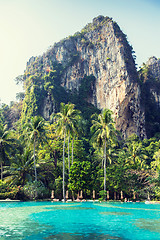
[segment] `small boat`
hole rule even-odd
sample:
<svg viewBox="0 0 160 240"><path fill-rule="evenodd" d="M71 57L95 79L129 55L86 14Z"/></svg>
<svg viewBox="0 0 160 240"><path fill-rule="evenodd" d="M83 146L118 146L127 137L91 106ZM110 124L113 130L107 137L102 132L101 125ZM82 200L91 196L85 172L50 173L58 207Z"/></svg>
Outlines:
<svg viewBox="0 0 160 240"><path fill-rule="evenodd" d="M150 204L150 201L145 201L145 204Z"/></svg>

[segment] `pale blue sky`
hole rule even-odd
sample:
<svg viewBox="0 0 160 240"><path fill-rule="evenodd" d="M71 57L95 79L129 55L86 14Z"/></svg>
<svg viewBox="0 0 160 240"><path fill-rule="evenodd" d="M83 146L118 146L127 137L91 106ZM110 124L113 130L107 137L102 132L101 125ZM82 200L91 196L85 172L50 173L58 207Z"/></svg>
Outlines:
<svg viewBox="0 0 160 240"><path fill-rule="evenodd" d="M160 56L160 0L87 0L32 0L0 0L0 96L1 102L9 103L11 100L15 100L16 93L21 90L14 84L14 78L19 75L23 74L27 62L31 56L41 55L49 46L62 39L79 31L96 16L101 15L112 17L119 25L122 30L128 37L129 41L136 53L137 59L137 63L140 65L148 60L149 57L154 55L159 58Z"/></svg>

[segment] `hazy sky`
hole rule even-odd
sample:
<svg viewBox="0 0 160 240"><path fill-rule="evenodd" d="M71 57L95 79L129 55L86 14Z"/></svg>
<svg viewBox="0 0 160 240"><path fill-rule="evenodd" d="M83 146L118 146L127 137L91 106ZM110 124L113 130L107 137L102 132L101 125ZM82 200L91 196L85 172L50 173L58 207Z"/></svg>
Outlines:
<svg viewBox="0 0 160 240"><path fill-rule="evenodd" d="M160 0L79 0L0 0L0 96L1 102L9 103L10 101L15 100L16 93L22 90L15 85L14 79L19 75L23 74L27 62L31 56L41 55L50 46L62 39L79 31L96 16L101 15L112 17L119 25L122 30L128 37L129 41L136 53L137 59L137 63L140 65L148 60L149 57L153 56L160 57Z"/></svg>

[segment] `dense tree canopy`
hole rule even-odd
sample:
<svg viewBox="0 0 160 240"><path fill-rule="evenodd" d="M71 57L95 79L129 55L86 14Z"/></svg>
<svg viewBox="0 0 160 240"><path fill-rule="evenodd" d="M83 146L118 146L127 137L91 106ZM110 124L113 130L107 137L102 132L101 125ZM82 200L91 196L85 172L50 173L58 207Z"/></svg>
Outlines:
<svg viewBox="0 0 160 240"><path fill-rule="evenodd" d="M149 197L153 199L159 199L160 195L160 142L158 133L155 137L148 139L140 140L138 136L134 135L124 141L115 129L111 111L106 109L99 114L94 114L90 120L91 132L88 134L85 121L74 104L70 103L62 104L59 112L53 116L50 122L46 122L42 117L38 116L32 117L27 119L26 123L17 122L13 133L6 124L2 109L1 114L0 139L1 180L0 185L1 191L0 198L8 197L13 198L31 199L49 197L52 190L55 192L55 197L61 199L66 197L66 191L69 198L74 197L79 197L80 192L83 191L83 197L90 198L94 197L92 191L96 191L96 197L102 196L102 190L105 190L104 198L106 198L106 192L109 191L110 198L119 198L122 190L123 196L132 199L145 199Z"/></svg>

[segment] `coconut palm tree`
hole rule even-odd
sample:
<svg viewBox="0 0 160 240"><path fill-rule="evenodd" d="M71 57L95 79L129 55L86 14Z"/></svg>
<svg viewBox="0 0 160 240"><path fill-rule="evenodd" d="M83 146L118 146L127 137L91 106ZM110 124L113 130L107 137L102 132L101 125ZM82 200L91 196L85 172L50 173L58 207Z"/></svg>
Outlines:
<svg viewBox="0 0 160 240"><path fill-rule="evenodd" d="M112 142L113 140L114 142L116 133L115 135L116 129L115 131L114 123L112 117L112 111L108 109L104 109L99 115L95 114L92 115L92 122L91 131L93 134L92 140L102 148L103 148L103 152L104 158L103 162L104 172L104 191L106 191L106 166L107 160L110 161L112 160L109 158L109 154L107 154L107 149L109 153L109 150Z"/></svg>
<svg viewBox="0 0 160 240"><path fill-rule="evenodd" d="M26 135L30 136L29 137L29 142L32 143L33 143L33 153L34 167L35 177L35 181L37 181L37 176L36 161L35 156L36 144L38 144L38 142L42 142L45 138L45 131L44 124L45 126L44 119L40 116L34 116L36 117L32 117L29 123L27 123L25 127L26 127Z"/></svg>
<svg viewBox="0 0 160 240"><path fill-rule="evenodd" d="M135 140L131 141L129 139L126 143L126 150L128 154L128 156L127 160L133 167L134 168L138 169L138 168L140 169L145 168L147 167L146 162L147 156L145 155L145 151L143 147L142 142L138 141L133 141Z"/></svg>
<svg viewBox="0 0 160 240"><path fill-rule="evenodd" d="M72 110L74 110L74 114L75 116L71 119L72 123L72 127L70 133L69 131L69 135L71 135L72 141L72 165L73 163L73 156L74 154L73 149L73 145L75 138L79 136L79 134L83 132L82 124L82 120L81 113L79 110L75 109ZM69 141L68 143L68 156L69 154ZM70 167L69 170L70 172Z"/></svg>
<svg viewBox="0 0 160 240"><path fill-rule="evenodd" d="M70 135L74 136L74 132L75 134L77 130L77 125L79 117L80 111L79 111L74 108L76 106L73 104L69 103L67 104L61 103L60 108L60 112L56 114L57 128L57 134L58 134L64 138L63 147L63 198L65 201L65 146L66 136L68 136L68 167L70 170L69 148Z"/></svg>
<svg viewBox="0 0 160 240"><path fill-rule="evenodd" d="M7 125L3 126L4 125L0 125L0 155L1 171L1 180L3 180L3 164L7 163L6 162L10 157L9 158L9 153L14 146L16 142L16 139L12 138L10 133L12 132L8 130L7 129Z"/></svg>
<svg viewBox="0 0 160 240"><path fill-rule="evenodd" d="M32 180L33 166L33 157L31 157L31 153L29 147L28 149L24 149L24 152L21 154L17 154L15 160L12 161L11 166L8 167L8 172L7 170L8 176L5 180L11 180L13 184L20 185L24 186L26 183Z"/></svg>

